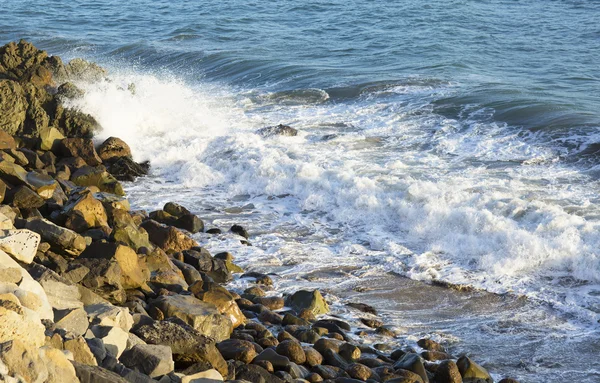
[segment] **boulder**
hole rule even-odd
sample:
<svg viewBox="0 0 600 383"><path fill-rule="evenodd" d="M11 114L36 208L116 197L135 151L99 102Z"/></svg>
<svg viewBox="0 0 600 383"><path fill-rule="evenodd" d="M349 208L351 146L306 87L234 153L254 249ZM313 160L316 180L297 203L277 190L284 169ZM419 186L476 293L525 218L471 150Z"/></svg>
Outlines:
<svg viewBox="0 0 600 383"><path fill-rule="evenodd" d="M216 345L219 351L227 361L231 359L240 361L246 364L251 363L257 355L256 349L252 343L248 341L236 339L229 339L221 342Z"/></svg>
<svg viewBox="0 0 600 383"><path fill-rule="evenodd" d="M213 340L208 338L191 327L184 324L167 321L156 321L152 323L139 326L132 331L145 342L149 344L154 344L168 346L172 349L174 356L175 363L178 368L186 368L196 363L205 363L216 369L224 376L228 374L227 364L220 353L217 349Z"/></svg>
<svg viewBox="0 0 600 383"><path fill-rule="evenodd" d="M180 319L204 335L211 337L219 341L229 338L232 331L232 323L230 319L220 314L215 305L203 302L192 296L179 295L165 296L164 295L152 301L152 304L163 312L166 317L175 317Z"/></svg>
<svg viewBox="0 0 600 383"><path fill-rule="evenodd" d="M296 311L299 312L303 310L309 310L315 315L325 314L325 313L329 312L329 307L327 303L318 290L309 291L305 290L300 290L288 297L287 305Z"/></svg>
<svg viewBox="0 0 600 383"><path fill-rule="evenodd" d="M132 316L127 308L115 306L108 303L95 303L97 304L87 305L85 308L89 322L93 325L119 327L127 332L132 328L134 321Z"/></svg>
<svg viewBox="0 0 600 383"><path fill-rule="evenodd" d="M64 353L60 350L50 347L44 347L39 350L40 356L48 370L48 379L45 383L79 383L79 380L76 375L73 365Z"/></svg>
<svg viewBox="0 0 600 383"><path fill-rule="evenodd" d="M440 363L435 373L434 381L437 383L462 383L462 378L459 370L455 362L450 360L447 360Z"/></svg>
<svg viewBox="0 0 600 383"><path fill-rule="evenodd" d="M40 241L40 235L29 230L0 230L0 249L13 256L18 261L28 264L32 262L37 252Z"/></svg>
<svg viewBox="0 0 600 383"><path fill-rule="evenodd" d="M21 166L13 162L2 159L0 162L0 178L6 182L13 185L25 185L27 178L27 171Z"/></svg>
<svg viewBox="0 0 600 383"><path fill-rule="evenodd" d="M70 332L78 336L84 335L86 333L89 324L88 319L86 312L83 308L75 308L77 309L56 310L54 320L56 328L62 329Z"/></svg>
<svg viewBox="0 0 600 383"><path fill-rule="evenodd" d="M73 360L78 363L80 363L92 366L96 366L97 362L95 357L93 353L88 344L82 336L79 336L72 339L65 340L63 345L64 349L71 352L73 356Z"/></svg>
<svg viewBox="0 0 600 383"><path fill-rule="evenodd" d="M83 307L83 304L80 299L81 295L77 286L57 274L53 271L43 266L34 264L29 269L31 276L42 286L53 309L58 310L74 309Z"/></svg>
<svg viewBox="0 0 600 383"><path fill-rule="evenodd" d="M90 328L94 336L102 340L106 349L109 354L118 359L125 350L127 345L128 337L128 333L121 328L116 326L113 327L109 326L101 326L95 325Z"/></svg>
<svg viewBox="0 0 600 383"><path fill-rule="evenodd" d="M55 150L57 155L63 157L80 157L90 166L96 166L101 164L102 160L97 154L91 139L85 138L65 138L59 142Z"/></svg>
<svg viewBox="0 0 600 383"><path fill-rule="evenodd" d="M24 308L18 304L4 300L0 306L0 342L6 342L14 339L18 339L36 348L42 346L45 342L45 328L41 323L39 315L33 311Z"/></svg>
<svg viewBox="0 0 600 383"><path fill-rule="evenodd" d="M1 79L0 82L0 130L4 131L12 136L16 134L22 129L26 116L28 105L25 93L22 87L17 82L5 79Z"/></svg>
<svg viewBox="0 0 600 383"><path fill-rule="evenodd" d="M114 158L108 161L107 169L111 175L113 175L117 180L122 181L128 181L130 182L135 180L135 178L148 174L150 167L149 162L138 163L134 161L131 157L121 157L117 158Z"/></svg>
<svg viewBox="0 0 600 383"><path fill-rule="evenodd" d="M130 383L124 378L123 378L117 374L101 367L88 365L75 362L73 363L76 373L77 377L81 383Z"/></svg>
<svg viewBox="0 0 600 383"><path fill-rule="evenodd" d="M185 376L181 377L181 383L215 383L223 381L223 377L217 370L213 369L208 370L204 371L190 375Z"/></svg>
<svg viewBox="0 0 600 383"><path fill-rule="evenodd" d="M84 238L73 231L55 224L45 219L34 218L26 220L25 227L28 229L41 235L42 239L62 251L75 256L79 255L86 248L86 242Z"/></svg>
<svg viewBox="0 0 600 383"><path fill-rule="evenodd" d="M168 374L174 370L174 363L171 348L167 346L138 344L129 350L125 351L120 357L120 361L126 366L140 372L153 378Z"/></svg>
<svg viewBox="0 0 600 383"><path fill-rule="evenodd" d="M71 181L77 185L85 187L96 186L101 191L121 196L125 195L122 185L111 175L106 170L103 166L92 167L90 166L83 166L75 171L71 176Z"/></svg>
<svg viewBox="0 0 600 383"><path fill-rule="evenodd" d="M283 340L276 348L276 352L281 355L285 356L292 362L299 364L304 364L306 361L306 355L300 343L292 340Z"/></svg>
<svg viewBox="0 0 600 383"><path fill-rule="evenodd" d="M62 112L61 118L59 124L62 133L68 137L76 137L91 138L100 127L97 121L93 117L78 110L69 108L65 108Z"/></svg>
<svg viewBox="0 0 600 383"><path fill-rule="evenodd" d="M134 249L137 250L143 247L150 249L154 247L149 240L148 234L145 229L139 227L134 221L129 212L121 209L112 211L112 222L113 230L110 236L117 242L121 242Z"/></svg>
<svg viewBox="0 0 600 383"><path fill-rule="evenodd" d="M8 369L8 373L13 376L17 375L22 377L25 382L37 382L41 383L46 381L48 377L48 370L44 361L40 356L36 347L33 347L29 344L25 343L18 339L14 339L0 344L0 359Z"/></svg>
<svg viewBox="0 0 600 383"><path fill-rule="evenodd" d="M282 136L297 136L298 132L297 130L287 125L280 124L276 126L271 126L260 129L256 132L260 135L264 137L269 137L277 135Z"/></svg>
<svg viewBox="0 0 600 383"><path fill-rule="evenodd" d="M462 379L464 383L493 383L493 380L487 370L476 363L469 358L465 356L459 358L456 364L460 372Z"/></svg>
<svg viewBox="0 0 600 383"><path fill-rule="evenodd" d="M25 180L26 184L42 198L47 199L51 198L54 194L58 184L52 177L46 174L41 173L37 171L31 171L26 174Z"/></svg>
<svg viewBox="0 0 600 383"><path fill-rule="evenodd" d="M234 329L245 322L245 317L238 306L232 294L228 292L225 288L214 283L202 283L202 289L194 289L193 286L188 289L193 292L196 297L204 302L210 303L216 306L220 313L228 317L232 323Z"/></svg>
<svg viewBox="0 0 600 383"><path fill-rule="evenodd" d="M121 269L118 263L113 259L89 258L82 258L72 262L73 266L85 267L89 270L81 280L81 284L112 303L120 304L124 303L126 299L126 295L121 283Z"/></svg>
<svg viewBox="0 0 600 383"><path fill-rule="evenodd" d="M130 148L127 143L120 139L115 137L109 137L99 146L97 150L98 154L103 161L109 160L114 158L127 157L131 157L131 152Z"/></svg>
<svg viewBox="0 0 600 383"><path fill-rule="evenodd" d="M120 282L123 288L128 289L143 288L148 289L146 283L150 276L144 260L139 258L137 254L132 248L114 243L110 243L94 242L80 255L80 259L88 258L95 259L115 259L121 270L121 278Z"/></svg>
<svg viewBox="0 0 600 383"><path fill-rule="evenodd" d="M422 358L418 355L413 353L406 353L401 359L396 362L393 366L395 370L406 370L414 373L420 376L424 383L428 383L429 381L428 376L426 372Z"/></svg>
<svg viewBox="0 0 600 383"><path fill-rule="evenodd" d="M71 194L69 199L64 207L62 212L66 219L65 227L80 233L93 228L108 228L108 219L106 211L103 205L99 200L95 199L93 194L88 190L82 190Z"/></svg>
<svg viewBox="0 0 600 383"><path fill-rule="evenodd" d="M171 226L166 226L152 220L148 220L142 223L141 227L147 231L150 241L165 251L171 249L174 251L181 251L190 249L198 246L197 242L186 235L182 232Z"/></svg>
<svg viewBox="0 0 600 383"><path fill-rule="evenodd" d="M6 196L6 202L10 203L13 206L20 209L34 209L42 207L44 204L44 200L35 192L28 187L23 185L14 188L9 191Z"/></svg>
<svg viewBox="0 0 600 383"><path fill-rule="evenodd" d="M55 127L51 127L40 131L40 141L39 146L41 150L46 151L51 150L57 146L60 140L64 139L64 135Z"/></svg>
<svg viewBox="0 0 600 383"><path fill-rule="evenodd" d="M16 143L13 137L0 127L0 150L7 149L16 149L17 147Z"/></svg>

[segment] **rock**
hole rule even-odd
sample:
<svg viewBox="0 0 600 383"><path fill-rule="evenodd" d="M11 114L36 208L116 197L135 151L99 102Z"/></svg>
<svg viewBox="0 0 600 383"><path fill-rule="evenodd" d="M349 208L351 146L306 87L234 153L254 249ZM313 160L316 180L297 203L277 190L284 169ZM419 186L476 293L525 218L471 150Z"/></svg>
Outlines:
<svg viewBox="0 0 600 383"><path fill-rule="evenodd" d="M77 185L85 187L96 186L100 191L114 194L120 196L124 196L125 194L121 184L113 176L107 172L103 166L92 167L90 166L83 166L74 172L71 177L71 181Z"/></svg>
<svg viewBox="0 0 600 383"><path fill-rule="evenodd" d="M324 314L329 312L329 307L327 303L318 290L308 291L304 290L300 290L288 297L287 305L296 311L299 312L304 309L307 309L311 311L316 315Z"/></svg>
<svg viewBox="0 0 600 383"><path fill-rule="evenodd" d="M421 353L421 355L425 360L434 362L437 361L452 359L452 356L446 353L437 351L425 351Z"/></svg>
<svg viewBox="0 0 600 383"><path fill-rule="evenodd" d="M304 351L302 347L298 342L291 340L283 340L276 348L276 352L281 355L285 356L292 362L299 364L304 364L306 361L306 356Z"/></svg>
<svg viewBox="0 0 600 383"><path fill-rule="evenodd" d="M202 290L196 290L193 286L188 289L193 292L196 297L204 302L211 303L215 305L221 314L225 314L231 321L234 329L245 322L245 318L234 299L234 297L224 288L213 283L202 283Z"/></svg>
<svg viewBox="0 0 600 383"><path fill-rule="evenodd" d="M7 368L10 375L19 375L27 382L45 382L48 377L48 370L46 365L40 357L36 348L34 348L18 339L0 343L0 359Z"/></svg>
<svg viewBox="0 0 600 383"><path fill-rule="evenodd" d="M20 306L10 302L4 304L0 304L0 342L6 342L15 339L19 339L26 343L35 347L41 347L45 342L45 328L42 324L39 316L33 311L23 311Z"/></svg>
<svg viewBox="0 0 600 383"><path fill-rule="evenodd" d="M121 242L132 248L136 251L143 247L149 249L153 249L154 247L150 242L146 230L137 226L131 217L129 213L123 210L115 210L113 213L113 230L111 234L112 238L117 242Z"/></svg>
<svg viewBox="0 0 600 383"><path fill-rule="evenodd" d="M134 321L132 316L127 308L120 307L105 303L98 303L84 307L89 321L92 325L109 326L116 326L121 328L127 332L132 328Z"/></svg>
<svg viewBox="0 0 600 383"><path fill-rule="evenodd" d="M167 296L164 295L152 301L153 305L158 308L164 313L166 317L175 317L180 319L204 335L214 338L218 341L223 340L228 338L232 331L232 324L230 319L220 314L215 305L203 302L192 296L177 295Z"/></svg>
<svg viewBox="0 0 600 383"><path fill-rule="evenodd" d="M67 203L63 209L62 213L67 217L65 225L66 227L79 233L81 233L92 228L108 228L108 219L106 211L103 205L99 200L95 199L93 194L88 190L82 190L71 194Z"/></svg>
<svg viewBox="0 0 600 383"><path fill-rule="evenodd" d="M26 113L28 105L24 90L17 82L9 80L3 79L0 82L0 130L4 131L12 136L19 132L22 128L26 117Z"/></svg>
<svg viewBox="0 0 600 383"><path fill-rule="evenodd" d="M442 346L438 343L430 339L423 338L418 340L417 345L422 348L426 350L431 351L445 352L445 350L443 346Z"/></svg>
<svg viewBox="0 0 600 383"><path fill-rule="evenodd" d="M283 383L284 381L277 377L273 375L269 374L269 372L263 368L257 365L250 364L248 365L243 365L236 369L235 374L235 378L239 380L244 380L249 382L258 383Z"/></svg>
<svg viewBox="0 0 600 383"><path fill-rule="evenodd" d="M48 371L48 379L45 383L79 383L79 380L76 375L75 369L72 364L62 351L49 347L44 347L40 349L39 353L42 360L46 366Z"/></svg>
<svg viewBox="0 0 600 383"><path fill-rule="evenodd" d="M120 282L122 278L121 273L121 269L118 263L113 259L82 258L72 262L73 266L82 266L90 270L81 281L81 284L112 303L121 304L125 302L126 298L125 292Z"/></svg>
<svg viewBox="0 0 600 383"><path fill-rule="evenodd" d="M128 339L128 333L119 327L101 326L96 325L91 327L91 330L95 337L102 339L108 354L118 359L126 348Z"/></svg>
<svg viewBox="0 0 600 383"><path fill-rule="evenodd" d="M230 230L231 232L243 237L247 239L249 238L249 235L245 228L241 226L236 224L237 225L233 225Z"/></svg>
<svg viewBox="0 0 600 383"><path fill-rule="evenodd" d="M429 381L422 359L419 355L411 353L407 353L399 360L393 365L394 369L396 370L400 369L410 371L420 376L424 383L428 383Z"/></svg>
<svg viewBox="0 0 600 383"><path fill-rule="evenodd" d="M26 228L41 235L42 240L49 243L53 246L69 254L77 256L86 248L86 242L83 237L71 230L59 226L45 219L33 218L35 219L28 219L25 224L25 228Z"/></svg>
<svg viewBox="0 0 600 383"><path fill-rule="evenodd" d="M57 129L53 127L40 131L40 142L39 146L41 150L46 151L51 150L56 147L61 140L65 138L63 134Z"/></svg>
<svg viewBox="0 0 600 383"><path fill-rule="evenodd" d="M55 154L64 157L82 157L89 166L96 166L102 163L102 159L97 154L91 139L85 138L65 138L58 143Z"/></svg>
<svg viewBox="0 0 600 383"><path fill-rule="evenodd" d="M44 200L36 193L27 186L22 185L12 189L7 193L6 197L6 201L16 208L33 209L38 208L44 205Z"/></svg>
<svg viewBox="0 0 600 383"><path fill-rule="evenodd" d="M57 91L56 96L62 99L75 99L82 98L86 93L71 82L65 82L58 87Z"/></svg>
<svg viewBox="0 0 600 383"><path fill-rule="evenodd" d="M88 328L89 323L86 311L81 308L74 309L56 310L54 320L56 328L63 329L72 333L78 336L84 335Z"/></svg>
<svg viewBox="0 0 600 383"><path fill-rule="evenodd" d="M153 220L147 220L140 226L148 232L149 238L152 243L164 250L172 249L174 251L179 251L188 250L194 247L198 247L198 243L172 226L164 226Z"/></svg>
<svg viewBox="0 0 600 383"><path fill-rule="evenodd" d="M437 383L462 383L462 378L459 370L455 362L450 360L447 360L440 363L435 373L434 381Z"/></svg>
<svg viewBox="0 0 600 383"><path fill-rule="evenodd" d="M0 150L7 149L16 149L16 143L13 137L5 131L0 128Z"/></svg>
<svg viewBox="0 0 600 383"><path fill-rule="evenodd" d="M311 347L305 346L303 349L305 353L306 359L306 364L312 367L313 366L322 364L323 360L322 356L318 351Z"/></svg>
<svg viewBox="0 0 600 383"><path fill-rule="evenodd" d="M503 379L498 383L520 383L515 379L509 378L505 378Z"/></svg>
<svg viewBox="0 0 600 383"><path fill-rule="evenodd" d="M482 367L464 355L463 357L459 358L456 363L462 377L463 383L493 383L493 380L487 370Z"/></svg>
<svg viewBox="0 0 600 383"><path fill-rule="evenodd" d="M185 376L181 378L181 383L214 383L223 381L223 377L218 371L214 369L208 370L191 375Z"/></svg>
<svg viewBox="0 0 600 383"><path fill-rule="evenodd" d="M270 348L265 348L254 360L255 363L261 361L267 361L276 369L284 369L288 367L290 363L290 359L285 356L278 354L274 349Z"/></svg>
<svg viewBox="0 0 600 383"><path fill-rule="evenodd" d="M380 320L372 318L360 318L361 323L362 323L368 327L373 328L377 328L383 326L383 322Z"/></svg>
<svg viewBox="0 0 600 383"><path fill-rule="evenodd" d="M28 264L32 262L36 254L40 241L40 235L29 230L0 230L0 249L13 256L18 261Z"/></svg>
<svg viewBox="0 0 600 383"><path fill-rule="evenodd" d="M345 370L351 378L357 379L363 381L365 381L370 378L373 374L372 370L366 366L363 365L358 363L354 363L350 365Z"/></svg>
<svg viewBox="0 0 600 383"><path fill-rule="evenodd" d="M150 166L149 162L137 163L132 158L128 157L119 157L108 160L107 171L112 175L119 181L134 181L138 177L144 176L149 173Z"/></svg>
<svg viewBox="0 0 600 383"><path fill-rule="evenodd" d="M88 258L97 259L115 259L121 270L121 277L120 282L124 289L128 289L143 288L148 289L146 283L151 275L143 259L139 259L137 253L129 247L113 243L107 243L95 242L88 246L84 252L80 255L80 259Z"/></svg>
<svg viewBox="0 0 600 383"><path fill-rule="evenodd" d="M76 373L77 377L81 383L129 383L128 381L117 374L101 367L95 366L91 366L75 362L73 363Z"/></svg>
<svg viewBox="0 0 600 383"><path fill-rule="evenodd" d="M217 348L226 360L232 359L240 361L246 364L250 364L257 355L256 349L252 343L248 341L236 339L229 339L221 342L217 344Z"/></svg>
<svg viewBox="0 0 600 383"><path fill-rule="evenodd" d="M269 297L258 297L254 298L253 302L256 303L261 304L266 307L270 310L278 310L283 308L284 306L284 299L281 297L271 296Z"/></svg>
<svg viewBox="0 0 600 383"><path fill-rule="evenodd" d="M53 309L58 310L72 309L84 307L80 299L81 295L77 287L51 270L39 265L35 265L34 267L29 269L31 275L43 288L47 296L49 302Z"/></svg>
<svg viewBox="0 0 600 383"><path fill-rule="evenodd" d="M277 135L284 136L297 136L298 132L297 130L287 125L280 124L276 126L271 126L260 129L256 132L260 135L264 137L269 137Z"/></svg>
<svg viewBox="0 0 600 383"><path fill-rule="evenodd" d="M97 366L97 361L88 344L83 337L80 336L73 339L66 340L63 345L64 349L70 351L73 355L73 360L76 362L92 366Z"/></svg>
<svg viewBox="0 0 600 383"><path fill-rule="evenodd" d="M127 143L120 139L115 137L109 137L99 146L97 150L98 154L103 161L109 160L114 158L127 157L131 157L131 152L130 148Z"/></svg>
<svg viewBox="0 0 600 383"><path fill-rule="evenodd" d="M59 124L62 133L68 137L76 137L91 138L100 127L97 121L93 117L78 110L69 108L65 108L62 113L61 120Z"/></svg>
<svg viewBox="0 0 600 383"><path fill-rule="evenodd" d="M124 352L120 357L120 361L126 366L149 376L153 378L168 374L169 373L174 370L174 365L171 348L167 346L155 345L146 345L138 344L131 349Z"/></svg>

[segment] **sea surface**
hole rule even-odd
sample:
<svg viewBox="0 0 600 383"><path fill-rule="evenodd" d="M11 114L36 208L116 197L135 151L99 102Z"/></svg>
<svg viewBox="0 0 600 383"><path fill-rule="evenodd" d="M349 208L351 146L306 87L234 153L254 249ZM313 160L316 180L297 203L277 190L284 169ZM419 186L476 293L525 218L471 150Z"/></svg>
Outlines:
<svg viewBox="0 0 600 383"><path fill-rule="evenodd" d="M96 117L103 127L98 139L118 135L131 145L136 159L152 162L152 175L127 187L135 207L153 210L172 200L182 203L205 219L208 227L228 228L236 222L249 228L252 246L243 246L231 235L196 237L212 251L230 250L247 269L276 271L281 289L320 287L340 314L357 315L343 304L361 300L378 308L385 321L396 326L399 344L413 345L421 335L444 341L456 356L466 352L499 377L510 375L524 382L600 382L600 35L600 2L589 0L290 1L159 1L0 0L0 44L23 38L65 59L80 57L100 63L110 71L110 80L97 84L80 84L87 94L73 105ZM299 129L298 137L262 137L256 129L282 123ZM441 282L471 288L463 293L437 286ZM384 341L371 335L366 342Z"/></svg>

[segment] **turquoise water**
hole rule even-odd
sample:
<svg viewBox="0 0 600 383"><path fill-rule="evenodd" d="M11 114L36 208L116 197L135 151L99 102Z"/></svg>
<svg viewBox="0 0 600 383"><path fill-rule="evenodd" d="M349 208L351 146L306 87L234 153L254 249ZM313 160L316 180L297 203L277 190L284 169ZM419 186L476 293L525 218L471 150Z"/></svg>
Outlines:
<svg viewBox="0 0 600 383"><path fill-rule="evenodd" d="M63 58L83 57L101 63L110 70L110 80L99 84L80 84L88 93L73 105L95 116L104 128L99 137L116 135L128 140L138 160L151 159L154 174L128 190L139 208L154 209L172 198L185 203L213 225L247 224L253 235L253 248L237 247L233 240L197 237L213 250L234 250L245 266L280 269L286 289L309 282L335 294L337 288L365 284L387 271L423 281L442 280L496 293L508 300L447 311L443 302L431 309L398 315L403 301L391 302L382 292L379 304L391 322L442 338L456 343L456 352L472 352L498 374L518 376L523 382L599 381L597 325L600 318L600 144L600 1L405 1L401 2L365 1L260 2L174 1L168 4L147 1L92 3L81 1L0 1L0 40L4 42L24 38ZM299 129L298 137L262 137L253 133L259 128L283 122ZM307 278L334 269L346 270L341 280ZM136 86L135 96L125 90L132 81ZM519 297L527 297L528 305L513 303Z"/></svg>

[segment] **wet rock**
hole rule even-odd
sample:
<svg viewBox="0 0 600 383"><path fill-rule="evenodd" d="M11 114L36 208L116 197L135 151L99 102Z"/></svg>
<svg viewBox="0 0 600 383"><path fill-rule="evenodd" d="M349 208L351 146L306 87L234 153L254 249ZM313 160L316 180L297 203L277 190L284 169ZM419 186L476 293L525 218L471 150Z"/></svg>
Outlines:
<svg viewBox="0 0 600 383"><path fill-rule="evenodd" d="M4 79L0 80L0 129L12 136L16 134L22 129L26 116L28 105L24 90L17 82Z"/></svg>
<svg viewBox="0 0 600 383"><path fill-rule="evenodd" d="M424 338L418 340L417 345L422 348L426 350L431 351L445 352L445 350L443 346L436 342L430 339L426 339Z"/></svg>
<svg viewBox="0 0 600 383"><path fill-rule="evenodd" d="M450 360L448 360L440 363L435 373L435 377L434 381L437 383L462 383L462 378L460 372L455 362Z"/></svg>
<svg viewBox="0 0 600 383"><path fill-rule="evenodd" d="M306 356L304 351L301 345L297 341L289 340L283 340L276 348L276 352L281 355L285 356L292 362L299 364L304 364L306 361Z"/></svg>
<svg viewBox="0 0 600 383"><path fill-rule="evenodd" d="M171 296L162 296L152 301L152 304L158 308L164 313L166 317L175 317L180 319L201 333L217 340L223 340L228 338L232 331L232 324L230 319L220 314L217 308L212 304L203 302L192 296L176 295Z"/></svg>
<svg viewBox="0 0 600 383"><path fill-rule="evenodd" d="M498 383L518 383L520 382L515 379L509 378L505 378L503 379Z"/></svg>
<svg viewBox="0 0 600 383"><path fill-rule="evenodd" d="M293 309L298 312L304 309L307 309L311 311L316 315L323 314L329 312L329 307L327 303L318 290L309 291L305 290L300 290L293 294L288 298L287 305Z"/></svg>
<svg viewBox="0 0 600 383"><path fill-rule="evenodd" d="M362 323L368 327L375 328L377 328L383 326L383 322L377 319L369 318L360 318L361 323Z"/></svg>
<svg viewBox="0 0 600 383"><path fill-rule="evenodd" d="M361 364L357 363L353 363L346 368L346 373L352 378L364 381L372 377L373 373L371 369Z"/></svg>
<svg viewBox="0 0 600 383"><path fill-rule="evenodd" d="M230 340L225 340L217 344L217 348L226 360L232 359L240 361L248 365L257 355L256 349L252 343L244 340L234 339L228 339Z"/></svg>
<svg viewBox="0 0 600 383"><path fill-rule="evenodd" d="M421 355L425 360L434 362L437 361L452 359L452 356L446 353L437 351L426 351L421 353Z"/></svg>
<svg viewBox="0 0 600 383"><path fill-rule="evenodd" d="M245 318L234 299L234 297L224 288L213 283L202 283L200 289L191 286L189 289L196 297L204 302L210 303L215 305L221 314L225 314L231 321L234 329L245 322Z"/></svg>
<svg viewBox="0 0 600 383"><path fill-rule="evenodd" d="M100 158L104 161L109 160L115 158L126 157L130 157L132 156L130 148L128 144L122 140L118 138L114 137L109 137L98 147L97 151Z"/></svg>
<svg viewBox="0 0 600 383"><path fill-rule="evenodd" d="M283 308L284 306L284 299L281 297L270 296L272 297L255 297L253 301L255 303L261 304L266 307L270 310L278 310Z"/></svg>
<svg viewBox="0 0 600 383"><path fill-rule="evenodd" d="M12 256L17 260L28 264L32 262L36 254L40 241L40 235L29 230L0 230L0 249L1 249Z"/></svg>
<svg viewBox="0 0 600 383"><path fill-rule="evenodd" d="M257 133L264 137L269 137L277 135L284 136L295 136L299 133L297 130L287 125L279 124L280 125L267 127L258 130Z"/></svg>
<svg viewBox="0 0 600 383"><path fill-rule="evenodd" d="M231 232L243 237L247 239L249 238L249 235L245 228L241 226L236 224L237 225L233 225L230 230Z"/></svg>
<svg viewBox="0 0 600 383"><path fill-rule="evenodd" d="M67 99L75 99L82 98L86 93L71 82L65 82L58 87L57 91L56 96L64 100Z"/></svg>
<svg viewBox="0 0 600 383"><path fill-rule="evenodd" d="M249 382L264 383L283 383L284 381L276 376L272 375L265 369L257 365L249 364L251 365L243 365L236 369L235 378L239 380L244 380Z"/></svg>
<svg viewBox="0 0 600 383"><path fill-rule="evenodd" d="M136 371L140 372L153 378L168 374L174 370L174 363L170 347L158 345L148 345L138 344L131 349L125 352L121 355L120 360L124 365Z"/></svg>
<svg viewBox="0 0 600 383"><path fill-rule="evenodd" d="M140 226L148 232L150 241L165 251L170 249L174 251L179 251L188 250L199 245L194 240L187 236L182 232L171 226L164 226L153 220L147 220Z"/></svg>
<svg viewBox="0 0 600 383"><path fill-rule="evenodd" d="M110 174L114 176L117 180L122 181L127 181L132 182L137 178L148 174L150 167L149 162L137 163L132 158L128 157L119 157L107 161L107 169Z"/></svg>
<svg viewBox="0 0 600 383"><path fill-rule="evenodd" d="M394 369L398 370L400 369L409 371L414 373L420 376L424 383L428 383L429 381L422 359L419 355L411 353L407 353L399 360L393 365Z"/></svg>
<svg viewBox="0 0 600 383"><path fill-rule="evenodd" d="M462 377L464 383L493 383L493 380L487 370L482 367L464 355L463 357L459 358L456 363Z"/></svg>

